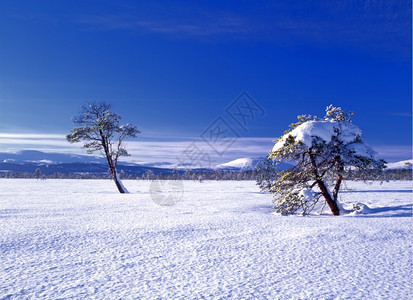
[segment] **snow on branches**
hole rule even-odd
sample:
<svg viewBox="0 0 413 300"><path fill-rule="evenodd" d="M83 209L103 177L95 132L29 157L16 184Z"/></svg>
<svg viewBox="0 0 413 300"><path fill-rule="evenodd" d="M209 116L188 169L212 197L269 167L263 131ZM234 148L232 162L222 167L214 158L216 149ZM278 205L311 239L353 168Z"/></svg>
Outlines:
<svg viewBox="0 0 413 300"><path fill-rule="evenodd" d="M290 125L290 127L276 142L269 157L278 161L293 161L296 165L288 170L281 172L279 177L274 181L270 191L275 194L275 207L278 212L287 214L298 212L309 213L323 197L334 215L339 215L341 208L337 199L338 194L343 178L343 173L350 168L380 170L384 168L384 161L379 159L377 153L362 140L361 135L362 131L351 122L352 113L346 113L341 108L330 105L326 110L326 116L322 119L305 115L298 116L298 122ZM332 192L329 186L328 181L332 182Z"/></svg>

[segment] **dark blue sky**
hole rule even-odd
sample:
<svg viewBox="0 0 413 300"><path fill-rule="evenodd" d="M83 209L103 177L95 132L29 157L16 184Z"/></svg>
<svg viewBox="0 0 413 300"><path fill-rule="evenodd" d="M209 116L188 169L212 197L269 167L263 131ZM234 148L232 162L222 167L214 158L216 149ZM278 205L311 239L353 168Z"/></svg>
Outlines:
<svg viewBox="0 0 413 300"><path fill-rule="evenodd" d="M20 138L15 141L13 135L34 134L66 134L72 128L71 116L76 115L81 105L88 101L107 101L128 122L138 125L142 130L141 140L159 143L166 141L189 142L197 138L221 115L241 137L271 140L279 136L298 115L304 113L323 116L326 105L333 104L355 112L354 122L363 130L364 139L389 160L406 159L411 157L412 130L411 69L411 1L251 1L175 1L173 5L166 1L5 1L0 2L1 19L0 30L0 133L0 150L14 150L18 148L34 148ZM225 110L245 90L265 111L265 115L250 121L246 131L236 126ZM262 143L263 154L271 149L271 143ZM230 158L245 154L234 150Z"/></svg>

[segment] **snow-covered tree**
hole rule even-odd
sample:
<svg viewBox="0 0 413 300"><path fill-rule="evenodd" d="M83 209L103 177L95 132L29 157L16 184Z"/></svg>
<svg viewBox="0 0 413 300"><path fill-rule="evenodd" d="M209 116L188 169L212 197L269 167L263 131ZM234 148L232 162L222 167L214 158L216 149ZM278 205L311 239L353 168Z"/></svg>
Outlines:
<svg viewBox="0 0 413 300"><path fill-rule="evenodd" d="M338 195L343 179L344 172L349 169L366 170L382 170L385 166L385 161L378 159L376 154L361 138L361 130L351 122L352 113L346 113L341 108L330 105L326 110L326 116L322 119L305 115L298 116L298 122L291 124L289 129L276 141L269 157L279 162L284 161L295 163L293 168L280 172L278 178L273 182L270 192L274 194L275 209L279 212L285 214L300 212L309 213L316 205L324 200L331 210L333 215L339 215L342 209L338 199Z"/></svg>
<svg viewBox="0 0 413 300"><path fill-rule="evenodd" d="M120 193L126 193L128 192L121 182L117 173L116 168L119 157L129 155L123 143L125 138L130 137L135 138L140 132L137 127L129 124L123 125L119 125L121 118L118 114L110 112L111 105L104 103L97 104L95 103L90 103L82 107L80 115L72 120L79 126L72 129L71 133L66 136L67 141L72 143L84 141L83 147L86 148L89 155L95 151L100 151L103 156L107 159L109 170L116 185Z"/></svg>

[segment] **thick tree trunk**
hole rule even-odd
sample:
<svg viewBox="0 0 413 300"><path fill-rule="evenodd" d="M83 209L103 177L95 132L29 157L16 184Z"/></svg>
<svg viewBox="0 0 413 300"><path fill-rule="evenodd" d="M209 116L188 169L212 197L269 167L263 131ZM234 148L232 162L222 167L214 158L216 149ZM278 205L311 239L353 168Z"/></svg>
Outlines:
<svg viewBox="0 0 413 300"><path fill-rule="evenodd" d="M337 201L332 197L327 188L324 181L322 180L316 180L319 188L328 205L330 208L333 215L340 215L340 210L337 204Z"/></svg>
<svg viewBox="0 0 413 300"><path fill-rule="evenodd" d="M318 172L318 169L315 160L313 156L310 151L309 155L313 169L313 173L315 177L315 180L319 189L330 209L334 216L335 215L340 215L340 210L337 203L337 199L333 198L328 189L324 181L320 176Z"/></svg>

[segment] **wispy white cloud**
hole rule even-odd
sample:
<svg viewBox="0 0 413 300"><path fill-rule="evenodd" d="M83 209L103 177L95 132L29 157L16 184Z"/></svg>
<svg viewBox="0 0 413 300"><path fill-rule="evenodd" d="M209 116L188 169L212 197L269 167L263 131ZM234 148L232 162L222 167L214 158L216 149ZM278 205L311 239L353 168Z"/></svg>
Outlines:
<svg viewBox="0 0 413 300"><path fill-rule="evenodd" d="M6 138L13 139L65 139L65 135L59 134L44 134L24 133L0 133L0 138L2 139Z"/></svg>
<svg viewBox="0 0 413 300"><path fill-rule="evenodd" d="M68 143L65 139L65 135L59 134L49 134L27 133L0 133L0 152L14 152L22 150L36 150L48 152L74 153L78 153L78 147L74 145Z"/></svg>
<svg viewBox="0 0 413 300"><path fill-rule="evenodd" d="M378 146L373 146L373 149L378 153L380 157L391 162L395 162L403 160L411 159L412 157L412 146L410 145L376 145Z"/></svg>
<svg viewBox="0 0 413 300"><path fill-rule="evenodd" d="M405 117L412 118L412 113L400 112L398 113L392 113L392 115L401 117Z"/></svg>
<svg viewBox="0 0 413 300"><path fill-rule="evenodd" d="M127 14L113 15L115 14L93 15L77 17L73 21L80 24L88 25L90 29L101 30L118 30L123 29L154 32L178 36L186 35L193 36L209 36L227 34L246 34L252 30L245 18L228 13L218 13L214 14L203 14L197 17L177 18L155 18L141 17Z"/></svg>
<svg viewBox="0 0 413 300"><path fill-rule="evenodd" d="M295 44L304 41L319 45L343 45L350 47L383 49L405 55L410 54L411 36L411 5L407 3L388 3L384 1L331 1L314 3L281 1L264 1L248 5L235 5L230 9L223 7L205 7L189 3L184 5L180 4L141 3L127 9L121 8L113 13L103 12L89 15L73 16L72 22L84 25L89 29L96 30L131 30L139 32L150 32L163 34L174 37L195 37L208 39L223 36L231 38L261 40L272 40L280 43Z"/></svg>
<svg viewBox="0 0 413 300"><path fill-rule="evenodd" d="M195 144L197 149L203 153L207 153L213 162L220 163L241 157L254 157L267 155L272 143L270 138L240 138L220 155L204 141L200 138L195 138L191 139L171 139L167 141L163 140L135 140L127 141L127 148L131 156L123 158L123 161L132 162L164 162L177 163L180 161L186 163L193 163L191 155L188 154L188 149ZM64 135L54 134L22 134L2 133L0 136L0 152L13 152L21 150L37 150L47 152L72 153L75 154L87 154L81 143L71 144L66 141ZM99 156L99 153L94 154Z"/></svg>
<svg viewBox="0 0 413 300"><path fill-rule="evenodd" d="M189 164L195 163L194 156L204 154L208 154L213 165L244 157L254 158L267 156L273 145L273 138L259 137L243 137L238 139L222 153L217 153L213 148L200 138L188 139L154 140L137 140L127 141L127 148L131 156L122 158L123 161L136 163L145 162L167 162L175 164L184 162ZM87 154L81 143L71 144L66 141L64 135L56 134L24 134L2 133L0 136L0 152L13 152L21 150L37 150L47 152L82 154ZM412 147L409 145L378 145L373 147L379 154L383 158L391 162L409 159L412 157ZM188 151L195 145L197 150L190 155ZM94 155L100 155L98 152Z"/></svg>
<svg viewBox="0 0 413 300"><path fill-rule="evenodd" d="M334 47L338 46L360 49L368 52L380 50L384 54L392 53L392 57L411 60L411 1L387 1L383 0L363 1L352 0L344 1L281 1L262 1L249 3L235 2L230 7L224 3L204 4L197 2L178 3L178 2L160 3L156 1L140 1L126 5L118 2L97 7L91 14L53 15L28 13L14 16L24 21L57 23L62 22L70 22L80 25L81 30L128 30L137 33L156 33L175 38L195 38L209 41L217 39L236 39L270 41L285 45L300 45L304 42L319 47Z"/></svg>
<svg viewBox="0 0 413 300"><path fill-rule="evenodd" d="M214 164L218 164L242 157L262 157L268 155L269 151L272 147L272 138L240 138L236 141L222 153L218 153L209 145L201 139L197 138L192 140L172 141L131 141L127 143L128 150L132 156L124 160L131 162L139 162L144 161L148 162L165 161L176 163L182 162L191 164L196 163L196 156L207 154Z"/></svg>

